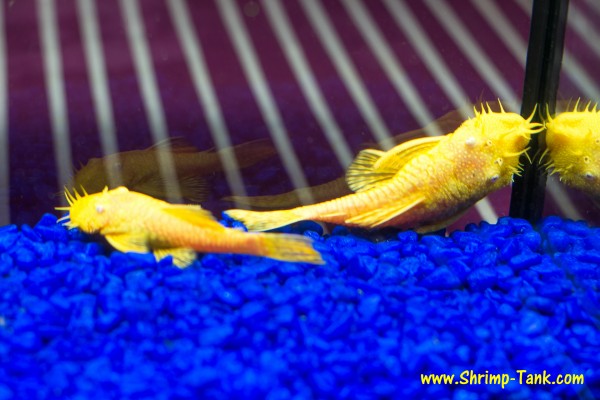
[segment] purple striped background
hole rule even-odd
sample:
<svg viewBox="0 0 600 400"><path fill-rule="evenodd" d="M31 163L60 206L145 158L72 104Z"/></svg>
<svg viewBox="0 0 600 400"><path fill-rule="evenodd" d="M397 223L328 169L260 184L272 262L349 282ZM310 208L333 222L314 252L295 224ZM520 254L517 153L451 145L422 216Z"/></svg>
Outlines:
<svg viewBox="0 0 600 400"><path fill-rule="evenodd" d="M335 63L337 57L324 44L306 10L313 3L321 6L366 91L365 99L373 105L390 134L395 135L423 126L397 87L347 8L359 3L376 26L395 59L418 92L427 111L432 119L479 99L507 101L497 87L505 87L517 100L521 98L524 68L519 56L512 52L506 35L496 30L478 7L492 7L499 20L505 19L521 43L526 44L529 29L531 0L484 1L476 8L476 0L402 1L339 1L294 0L278 2L288 19L319 89L352 152L356 154L364 143L376 141L372 123L366 118ZM78 9L85 0L2 1L0 35L6 44L6 54L0 54L6 76L0 87L6 95L7 121L0 121L0 137L7 139L7 159L0 159L0 171L9 178L0 189L0 223L34 223L45 212L51 212L60 201L56 194L63 185L58 176L47 86L39 8L41 1L48 1L55 11L60 52L62 84L67 114L70 149L65 149L75 165L102 155L99 122L94 110L93 84L86 65L86 44L81 27L90 21L81 18ZM309 184L320 184L344 173L280 44L264 1L222 0L237 9L275 105ZM181 1L193 24L193 34L201 44L206 67L233 145L270 136L271 125L266 121L232 37L217 0ZM166 0L134 1L139 9L169 136L184 136L201 150L215 146L192 76ZM125 19L122 4L134 0L105 0L92 3L98 25L119 151L149 147L153 141L152 128L145 107L141 85L127 31L132 21ZM594 44L599 37L600 8L591 0L572 0L566 42L567 53L560 84L561 99L582 98L598 101L600 51ZM420 43L415 43L397 23L385 3L400 4L408 8L451 73L443 79L452 81L465 92L460 105L451 99L429 62L418 53ZM275 159L241 172L248 194L274 194L293 189L282 160ZM598 213L587 199L555 184L570 202L548 192L545 212L596 221ZM498 73L491 75L466 54L459 41L433 11L438 3L450 8L459 21L455 26L466 31ZM209 206L218 212L228 205L215 200L230 193L223 175L217 175L212 183L215 192ZM497 216L507 215L510 192L508 188L490 196L491 205ZM484 218L474 207L456 226ZM593 27L585 36L577 28L583 22ZM520 104L507 104L516 111ZM578 215L564 207L570 205Z"/></svg>

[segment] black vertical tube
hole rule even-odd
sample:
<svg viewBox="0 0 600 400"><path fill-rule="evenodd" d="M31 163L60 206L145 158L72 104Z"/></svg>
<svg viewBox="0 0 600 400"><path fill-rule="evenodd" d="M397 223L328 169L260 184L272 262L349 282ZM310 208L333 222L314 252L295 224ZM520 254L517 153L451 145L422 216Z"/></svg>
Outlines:
<svg viewBox="0 0 600 400"><path fill-rule="evenodd" d="M521 115L528 118L536 108L538 109L532 121L541 122L541 115L545 115L547 106L551 114L554 112L562 59L568 7L569 0L534 0L527 55ZM541 217L543 209L547 174L540 165L538 156L545 148L545 136L542 132L532 138L528 154L534 163L530 164L526 156L522 155L521 162L525 167L521 176L515 176L512 191L510 209L510 217L523 218L533 223L537 222Z"/></svg>

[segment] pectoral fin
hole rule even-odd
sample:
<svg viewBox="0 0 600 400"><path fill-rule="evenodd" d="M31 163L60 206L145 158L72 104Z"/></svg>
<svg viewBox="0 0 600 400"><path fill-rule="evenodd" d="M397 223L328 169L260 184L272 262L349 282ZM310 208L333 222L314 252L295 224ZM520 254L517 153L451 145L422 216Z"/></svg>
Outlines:
<svg viewBox="0 0 600 400"><path fill-rule="evenodd" d="M184 268L188 266L195 261L196 257L196 253L193 249L183 248L163 248L159 249L155 249L153 253L157 261L169 256L173 256L173 264L180 268Z"/></svg>
<svg viewBox="0 0 600 400"><path fill-rule="evenodd" d="M145 253L150 251L147 241L146 236L142 233L138 234L130 233L103 233L108 242L116 249L122 252L128 252Z"/></svg>
<svg viewBox="0 0 600 400"><path fill-rule="evenodd" d="M392 206L373 210L356 216L346 220L345 223L358 225L370 228L375 228L404 213L410 210L423 202L426 198L420 197L409 203L403 203L395 204Z"/></svg>
<svg viewBox="0 0 600 400"><path fill-rule="evenodd" d="M180 187L182 193L182 197L188 201L194 203L200 203L207 199L210 191L207 181L198 176L187 176L179 179Z"/></svg>

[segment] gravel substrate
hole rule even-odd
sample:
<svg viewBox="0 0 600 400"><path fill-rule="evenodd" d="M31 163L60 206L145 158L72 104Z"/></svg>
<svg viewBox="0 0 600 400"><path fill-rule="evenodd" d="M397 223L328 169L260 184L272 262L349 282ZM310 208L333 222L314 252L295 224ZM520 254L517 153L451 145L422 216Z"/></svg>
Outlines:
<svg viewBox="0 0 600 400"><path fill-rule="evenodd" d="M172 266L169 259L156 263L151 255L116 253L98 237L89 237L56 224L56 217L46 213L35 226L0 226L0 399L66 398L71 399L184 399L289 399L358 399L427 397L465 399L510 396L514 398L600 397L600 229L550 216L535 228L523 220L503 218L495 225L481 223L445 236L389 231L372 234L336 227L327 235L316 223L300 223L286 230L311 236L327 263L321 266L280 262L252 256L207 254L183 271ZM518 379L507 384L438 385L421 383L421 374L460 374L471 369L474 373L507 374ZM584 385L519 385L517 370L550 374L550 381L559 374L584 374Z"/></svg>

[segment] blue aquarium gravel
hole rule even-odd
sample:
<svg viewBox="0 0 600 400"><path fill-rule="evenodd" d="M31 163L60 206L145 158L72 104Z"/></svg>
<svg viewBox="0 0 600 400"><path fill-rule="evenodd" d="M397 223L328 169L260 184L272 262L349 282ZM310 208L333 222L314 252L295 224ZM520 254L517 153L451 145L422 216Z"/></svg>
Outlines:
<svg viewBox="0 0 600 400"><path fill-rule="evenodd" d="M389 231L370 233L337 227L328 235L315 223L302 223L286 229L312 237L327 263L321 266L280 262L252 256L207 254L184 271L172 266L169 258L156 263L151 255L123 254L112 250L100 240L57 225L55 216L47 214L34 226L0 226L0 399L108 399L229 399L372 399L437 398L472 399L510 397L518 399L589 398L600 397L600 229L550 216L535 227L522 220L503 218L495 225L481 223L445 236ZM423 384L421 374L456 374L456 381L463 371L484 374L507 374L517 379L502 387L498 384ZM584 385L518 384L518 370L542 374L583 374Z"/></svg>

